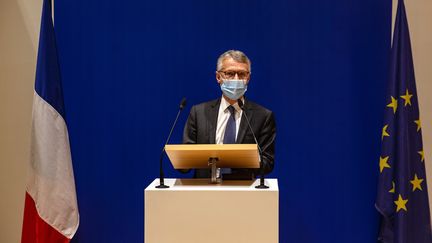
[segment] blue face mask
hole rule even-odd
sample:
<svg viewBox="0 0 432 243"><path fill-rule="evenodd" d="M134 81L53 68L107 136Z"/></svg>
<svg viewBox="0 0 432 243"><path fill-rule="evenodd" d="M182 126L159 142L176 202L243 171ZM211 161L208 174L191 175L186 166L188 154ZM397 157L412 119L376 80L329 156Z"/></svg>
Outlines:
<svg viewBox="0 0 432 243"><path fill-rule="evenodd" d="M236 100L243 96L244 94L247 90L247 85L245 80L231 79L227 79L229 80L223 80L223 82L221 85L221 89L224 95L228 97L228 98L232 100Z"/></svg>

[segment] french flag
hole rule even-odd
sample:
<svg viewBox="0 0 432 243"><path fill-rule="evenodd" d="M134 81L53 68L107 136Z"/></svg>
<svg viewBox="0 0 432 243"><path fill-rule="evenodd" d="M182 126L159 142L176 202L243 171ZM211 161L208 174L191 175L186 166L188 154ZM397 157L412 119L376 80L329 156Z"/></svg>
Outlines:
<svg viewBox="0 0 432 243"><path fill-rule="evenodd" d="M37 64L34 96L33 101L31 144L29 175L26 192L23 225L21 243L36 243L69 242L76 232L79 224L79 216L69 141L68 133L65 116L62 85L52 18L52 9L50 0L44 0L43 5Z"/></svg>

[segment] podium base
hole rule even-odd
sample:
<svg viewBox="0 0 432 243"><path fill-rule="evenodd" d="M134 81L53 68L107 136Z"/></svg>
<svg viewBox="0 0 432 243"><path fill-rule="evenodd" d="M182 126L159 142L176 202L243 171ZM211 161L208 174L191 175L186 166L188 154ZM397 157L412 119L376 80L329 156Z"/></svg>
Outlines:
<svg viewBox="0 0 432 243"><path fill-rule="evenodd" d="M172 179L166 178L164 183L171 188L165 189L154 188L159 184L158 178L144 190L144 243L192 243L196 242L213 243L279 243L278 183L276 179L266 179L264 183L271 188L264 190L254 189L260 184L259 180L235 181L224 180L219 184L209 184L208 178L198 179Z"/></svg>

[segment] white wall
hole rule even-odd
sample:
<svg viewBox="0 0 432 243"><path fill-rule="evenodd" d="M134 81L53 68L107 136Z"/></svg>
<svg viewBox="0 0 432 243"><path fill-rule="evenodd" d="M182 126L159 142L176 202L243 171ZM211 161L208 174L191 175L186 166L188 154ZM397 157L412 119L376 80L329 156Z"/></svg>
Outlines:
<svg viewBox="0 0 432 243"><path fill-rule="evenodd" d="M11 243L20 242L25 190L25 184L29 154L29 148L32 100L38 37L42 0L0 0L0 196L0 242Z"/></svg>

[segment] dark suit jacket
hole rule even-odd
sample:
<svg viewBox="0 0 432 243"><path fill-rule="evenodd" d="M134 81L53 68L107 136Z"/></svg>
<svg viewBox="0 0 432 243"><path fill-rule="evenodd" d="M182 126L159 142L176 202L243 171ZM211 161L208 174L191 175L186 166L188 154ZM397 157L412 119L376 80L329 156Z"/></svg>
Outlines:
<svg viewBox="0 0 432 243"><path fill-rule="evenodd" d="M249 129L247 123L244 113L246 113L250 121L251 126L257 138L259 144L262 150L262 157L265 175L273 171L274 163L276 128L273 112L257 104L245 99L244 106L244 110L237 136L236 143L245 144L254 144L255 142L252 133ZM221 98L196 105L192 107L184 129L183 138L183 143L188 144L215 144L216 129L219 109ZM232 174L223 177L227 179L251 179L259 175L259 169L238 169L232 168ZM210 178L210 169L196 169L193 177L202 178Z"/></svg>

